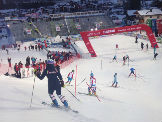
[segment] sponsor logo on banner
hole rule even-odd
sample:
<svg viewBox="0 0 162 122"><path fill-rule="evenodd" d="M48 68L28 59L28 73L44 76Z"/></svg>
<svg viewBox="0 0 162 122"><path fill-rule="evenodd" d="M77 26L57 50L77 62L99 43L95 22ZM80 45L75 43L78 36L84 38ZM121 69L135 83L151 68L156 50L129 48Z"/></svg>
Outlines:
<svg viewBox="0 0 162 122"><path fill-rule="evenodd" d="M26 33L30 35L31 33L31 29L27 29L26 32Z"/></svg>
<svg viewBox="0 0 162 122"><path fill-rule="evenodd" d="M107 34L115 32L115 29L111 29L113 30L109 30L103 31L103 34Z"/></svg>
<svg viewBox="0 0 162 122"><path fill-rule="evenodd" d="M76 28L79 29L81 29L81 26L78 24L76 24Z"/></svg>
<svg viewBox="0 0 162 122"><path fill-rule="evenodd" d="M92 32L87 34L88 37L97 36L101 35L101 34L100 30L99 32Z"/></svg>
<svg viewBox="0 0 162 122"><path fill-rule="evenodd" d="M60 26L56 26L56 31L60 31Z"/></svg>

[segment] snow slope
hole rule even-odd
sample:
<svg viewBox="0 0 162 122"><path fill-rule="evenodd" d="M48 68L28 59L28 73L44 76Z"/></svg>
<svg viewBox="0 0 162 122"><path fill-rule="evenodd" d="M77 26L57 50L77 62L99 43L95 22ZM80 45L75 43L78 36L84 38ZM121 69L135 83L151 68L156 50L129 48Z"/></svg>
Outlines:
<svg viewBox="0 0 162 122"><path fill-rule="evenodd" d="M7 77L3 75L0 76L0 121L3 122L42 122L48 121L71 122L144 122L158 122L162 121L162 96L161 92L162 86L162 57L161 59L162 48L157 49L158 54L157 60L153 60L153 50L151 47L147 52L145 48L142 52L139 44L134 44L135 39L132 37L121 35L111 35L111 36L94 39L91 39L92 45L99 57L93 58L86 58L78 60L61 70L65 82L67 79L67 75L73 68L75 71L74 79L72 83L74 85L76 73L76 65L77 67L77 85L85 78L87 79L76 88L77 92L87 93L87 87L86 82L89 82L89 76L92 70L97 81L97 93L101 102L94 96L90 96L76 93L76 95L82 102L78 102L64 87L61 94L65 95L71 107L79 111L79 114L58 110L54 108L50 108L41 104L42 101L51 102L47 92L47 78L40 80L35 78L33 102L31 108L29 107L33 88L34 78L17 79L12 77ZM21 51L18 53L10 50L9 56L16 62L20 59L26 61L21 57L36 56L40 58L46 58L45 52L39 52ZM119 73L117 79L119 83L119 88L110 87L113 80L113 76L115 72ZM82 40L75 43L84 53L88 53L88 52ZM123 66L122 57L128 53L132 62ZM135 67L137 76L136 78L132 76L128 78L130 67ZM5 62L8 56L5 51L0 51L0 57ZM75 94L75 90L74 86L66 86L70 91ZM112 62L112 58L116 53L118 62ZM115 43L119 44L119 50L115 49ZM144 40L138 40L144 42L144 44L149 43Z"/></svg>

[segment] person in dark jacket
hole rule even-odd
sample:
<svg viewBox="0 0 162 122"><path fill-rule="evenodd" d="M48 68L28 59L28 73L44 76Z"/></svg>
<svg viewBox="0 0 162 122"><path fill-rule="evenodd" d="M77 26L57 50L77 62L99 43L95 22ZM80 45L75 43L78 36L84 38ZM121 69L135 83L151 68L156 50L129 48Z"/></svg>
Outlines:
<svg viewBox="0 0 162 122"><path fill-rule="evenodd" d="M159 54L157 53L155 53L154 56L153 60L156 60L157 55Z"/></svg>
<svg viewBox="0 0 162 122"><path fill-rule="evenodd" d="M11 67L11 57L8 57L8 62L10 69Z"/></svg>
<svg viewBox="0 0 162 122"><path fill-rule="evenodd" d="M138 36L136 36L135 41L135 43L138 43Z"/></svg>
<svg viewBox="0 0 162 122"><path fill-rule="evenodd" d="M61 75L59 66L55 67L54 65L54 61L50 59L46 61L47 65L46 64L46 69L44 70L42 74L41 75L39 71L34 73L36 74L36 75L41 81L46 75L48 79L48 92L50 97L52 101L54 106L58 107L59 106L57 101L53 93L54 93L55 90L56 92L56 93L59 98L66 108L67 106L68 108L68 104L67 101L64 96L61 95L61 87L64 87L64 82L62 78L62 75Z"/></svg>
<svg viewBox="0 0 162 122"><path fill-rule="evenodd" d="M143 51L144 45L144 43L141 42L141 48Z"/></svg>
<svg viewBox="0 0 162 122"><path fill-rule="evenodd" d="M26 59L26 64L29 65L30 65L30 59L29 55Z"/></svg>

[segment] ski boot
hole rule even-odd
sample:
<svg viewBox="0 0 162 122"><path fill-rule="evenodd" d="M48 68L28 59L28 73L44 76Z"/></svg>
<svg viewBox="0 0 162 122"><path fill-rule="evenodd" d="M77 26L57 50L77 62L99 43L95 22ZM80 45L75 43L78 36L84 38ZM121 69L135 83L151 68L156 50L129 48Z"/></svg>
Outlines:
<svg viewBox="0 0 162 122"><path fill-rule="evenodd" d="M94 92L95 97L96 96L96 92Z"/></svg>
<svg viewBox="0 0 162 122"><path fill-rule="evenodd" d="M52 106L55 107L59 107L58 103L56 99L55 99L51 102L53 102Z"/></svg>
<svg viewBox="0 0 162 122"><path fill-rule="evenodd" d="M64 102L62 102L67 109L68 107L68 103L65 99Z"/></svg>
<svg viewBox="0 0 162 122"><path fill-rule="evenodd" d="M118 83L116 83L115 86L116 89L118 84Z"/></svg>
<svg viewBox="0 0 162 122"><path fill-rule="evenodd" d="M89 90L88 95L92 95L90 91Z"/></svg>

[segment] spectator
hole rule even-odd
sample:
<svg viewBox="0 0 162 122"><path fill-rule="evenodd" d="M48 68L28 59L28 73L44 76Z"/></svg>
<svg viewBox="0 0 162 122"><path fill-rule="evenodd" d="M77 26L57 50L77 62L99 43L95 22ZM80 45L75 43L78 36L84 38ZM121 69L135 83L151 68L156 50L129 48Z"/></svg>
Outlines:
<svg viewBox="0 0 162 122"><path fill-rule="evenodd" d="M11 57L8 57L9 68L10 67L11 69Z"/></svg>

